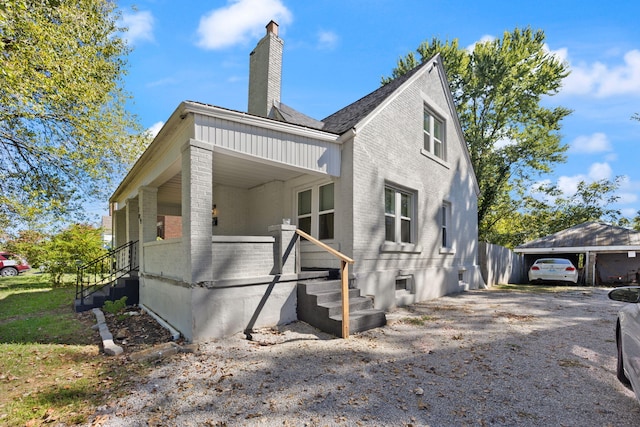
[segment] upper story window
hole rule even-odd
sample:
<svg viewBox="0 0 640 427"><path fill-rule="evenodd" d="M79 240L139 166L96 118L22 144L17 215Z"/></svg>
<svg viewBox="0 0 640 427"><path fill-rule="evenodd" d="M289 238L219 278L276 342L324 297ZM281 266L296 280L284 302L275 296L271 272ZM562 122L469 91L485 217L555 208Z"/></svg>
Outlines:
<svg viewBox="0 0 640 427"><path fill-rule="evenodd" d="M414 195L410 193L396 189L392 187L385 187L385 241L399 243L409 243L413 242L414 212Z"/></svg>
<svg viewBox="0 0 640 427"><path fill-rule="evenodd" d="M425 107L424 112L423 128L424 136L424 150L441 159L446 161L446 148L445 121Z"/></svg>
<svg viewBox="0 0 640 427"><path fill-rule="evenodd" d="M323 185L315 186L297 193L297 225L299 229L321 240L334 239L334 217L335 213L334 202L334 184L330 183Z"/></svg>

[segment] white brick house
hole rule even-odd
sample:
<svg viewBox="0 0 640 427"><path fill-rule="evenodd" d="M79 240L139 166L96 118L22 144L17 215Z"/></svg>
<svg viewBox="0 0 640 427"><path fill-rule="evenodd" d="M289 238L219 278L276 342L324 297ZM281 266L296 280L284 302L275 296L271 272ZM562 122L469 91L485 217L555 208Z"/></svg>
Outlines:
<svg viewBox="0 0 640 427"><path fill-rule="evenodd" d="M182 102L111 197L116 245L139 239L140 275L140 302L192 340L222 337L255 326L270 326L296 320L296 287L298 279L313 270L339 267L338 261L306 241L293 238L296 226L356 261L350 272L351 286L374 298L376 308L386 309L483 285L477 261L477 197L479 191L442 65L437 56L408 73L321 121L306 116L280 103L280 76L283 41L277 36L277 25L272 22L251 56L248 114L196 102ZM182 236L159 240L160 217L181 217Z"/></svg>

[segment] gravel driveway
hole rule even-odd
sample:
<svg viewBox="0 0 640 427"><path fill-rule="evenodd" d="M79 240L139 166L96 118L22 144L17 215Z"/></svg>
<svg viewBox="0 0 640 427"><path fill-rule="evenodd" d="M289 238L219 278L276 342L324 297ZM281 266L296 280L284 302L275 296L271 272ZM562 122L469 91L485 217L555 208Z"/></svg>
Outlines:
<svg viewBox="0 0 640 427"><path fill-rule="evenodd" d="M615 375L616 353L614 334L616 313L621 304L607 299L605 288L558 288L556 292L472 291L419 304L389 313L386 327L354 335L349 340L334 339L300 322L274 330L260 330L248 342L243 335L201 344L196 354L179 354L163 361L127 396L98 411L94 423L106 426L214 426L257 425L280 426L386 425L403 426L640 426L640 407L632 392L617 382Z"/></svg>

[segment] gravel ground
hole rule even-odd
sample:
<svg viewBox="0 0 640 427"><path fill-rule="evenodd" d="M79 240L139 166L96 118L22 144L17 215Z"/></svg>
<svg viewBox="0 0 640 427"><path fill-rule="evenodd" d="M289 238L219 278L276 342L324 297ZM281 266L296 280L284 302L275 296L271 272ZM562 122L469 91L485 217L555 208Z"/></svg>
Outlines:
<svg viewBox="0 0 640 427"><path fill-rule="evenodd" d="M632 392L619 383L615 377L616 353L614 334L616 313L621 304L607 299L605 288L559 288L557 293L535 293L515 291L472 291L414 305L388 314L388 326L350 336L349 340L335 339L299 322L273 330L258 330L249 342L241 335L201 344L199 353L179 354L163 361L125 397L99 410L92 424L106 426L232 426L247 425L288 426L379 425L396 426L640 426L640 407Z"/></svg>

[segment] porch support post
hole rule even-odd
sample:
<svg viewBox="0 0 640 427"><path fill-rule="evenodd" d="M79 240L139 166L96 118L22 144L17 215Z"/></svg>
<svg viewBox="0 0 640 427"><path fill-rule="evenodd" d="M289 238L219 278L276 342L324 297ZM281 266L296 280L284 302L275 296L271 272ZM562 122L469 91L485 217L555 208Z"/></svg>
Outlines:
<svg viewBox="0 0 640 427"><path fill-rule="evenodd" d="M275 238L274 259L274 267L271 274L293 274L297 273L296 261L298 240L296 233L295 235L296 225L275 225L268 228L270 234Z"/></svg>
<svg viewBox="0 0 640 427"><path fill-rule="evenodd" d="M141 187L139 190L139 206L141 219L142 223L139 232L139 240L141 244L144 243L155 241L157 237L157 188L149 187Z"/></svg>
<svg viewBox="0 0 640 427"><path fill-rule="evenodd" d="M184 281L189 283L213 282L212 252L212 215L213 185L212 181L213 145L205 142L192 139L183 146L182 153L182 188L183 244L185 255Z"/></svg>
<svg viewBox="0 0 640 427"><path fill-rule="evenodd" d="M126 209L122 209L113 212L112 219L113 243L112 245L114 249L126 243L127 243L127 228Z"/></svg>
<svg viewBox="0 0 640 427"><path fill-rule="evenodd" d="M137 241L139 238L140 218L138 198L132 198L127 200L126 205L126 242ZM139 265L139 256L140 252L139 250L135 252L136 259L131 260L135 265Z"/></svg>
<svg viewBox="0 0 640 427"><path fill-rule="evenodd" d="M144 243L155 241L157 236L157 188L149 187L141 187L139 190L139 198L138 196L141 223L139 229L139 237L138 252L142 254L140 258L139 268L141 272L145 272L146 270L144 259Z"/></svg>

